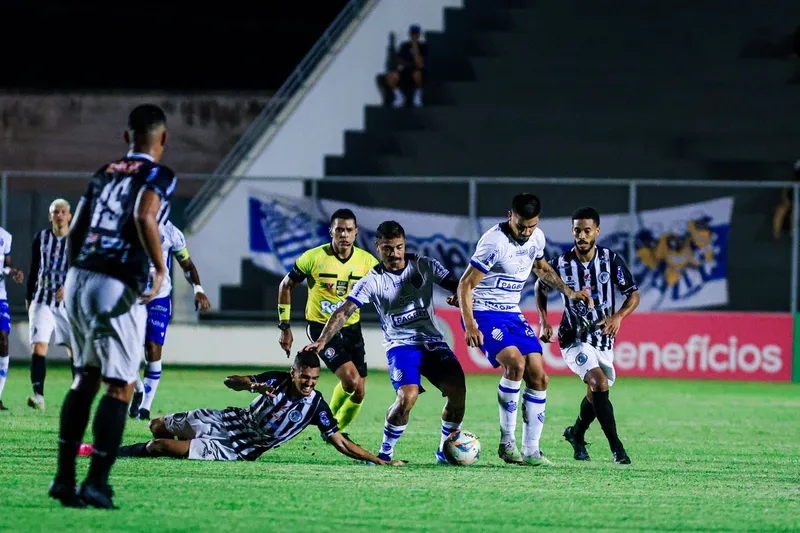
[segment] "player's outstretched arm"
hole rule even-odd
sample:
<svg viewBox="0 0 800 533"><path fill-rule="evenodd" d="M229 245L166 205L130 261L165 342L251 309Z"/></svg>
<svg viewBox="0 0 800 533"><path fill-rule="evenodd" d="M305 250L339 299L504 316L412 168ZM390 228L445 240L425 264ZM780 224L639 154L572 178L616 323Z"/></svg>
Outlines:
<svg viewBox="0 0 800 533"><path fill-rule="evenodd" d="M591 295L588 291L575 291L565 284L549 263L543 258L539 258L534 261L533 272L536 276L550 287L560 292L571 300L579 300L585 302L590 309L594 308L594 304Z"/></svg>
<svg viewBox="0 0 800 533"><path fill-rule="evenodd" d="M293 275L290 271L282 280L279 286L278 293L278 310L279 326L281 329L279 339L279 345L289 357L293 343L293 334L290 327L291 309L291 291L299 284L293 277Z"/></svg>
<svg viewBox="0 0 800 533"><path fill-rule="evenodd" d="M155 269L152 280L152 284L149 293L144 294L141 299L142 303L147 303L156 297L159 291L164 278L167 274L166 266L163 258L158 221L158 215L161 205L161 197L153 190L142 189L137 198L135 209L135 219L138 235L141 243Z"/></svg>
<svg viewBox="0 0 800 533"><path fill-rule="evenodd" d="M184 276L193 288L195 295L195 311L204 312L210 309L210 302L205 294L201 284L198 271L188 252L185 248L176 254L179 264L184 272Z"/></svg>
<svg viewBox="0 0 800 533"><path fill-rule="evenodd" d="M346 300L341 307L334 312L328 320L317 341L305 347L304 350L310 350L318 352L340 331L346 321L358 310L358 306L351 300Z"/></svg>
<svg viewBox="0 0 800 533"><path fill-rule="evenodd" d="M474 318L473 311L473 289L485 278L485 273L470 264L467 267L459 282L456 294L458 298L462 317L465 327L465 339L468 346L475 347L479 347L483 345L483 337Z"/></svg>
<svg viewBox="0 0 800 533"><path fill-rule="evenodd" d="M338 431L330 437L330 441L337 450L344 455L354 459L371 462L377 464L399 466L408 462L399 460L385 461L380 459L343 436L341 432Z"/></svg>
<svg viewBox="0 0 800 533"><path fill-rule="evenodd" d="M548 288L546 284L540 279L534 283L534 290L537 309L540 317L540 324L539 339L543 342L550 342L553 334L553 329L547 320L547 300Z"/></svg>

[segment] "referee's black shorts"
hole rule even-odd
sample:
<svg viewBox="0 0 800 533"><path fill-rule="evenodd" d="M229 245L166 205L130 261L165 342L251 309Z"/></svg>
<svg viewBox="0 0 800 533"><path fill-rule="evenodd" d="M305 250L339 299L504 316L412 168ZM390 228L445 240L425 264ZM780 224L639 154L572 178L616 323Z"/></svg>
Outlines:
<svg viewBox="0 0 800 533"><path fill-rule="evenodd" d="M365 359L365 347L360 322L356 324L342 328L338 334L329 342L319 355L329 370L335 373L337 369L347 362L352 362L362 378L367 376L367 365ZM325 325L309 321L306 331L309 338L313 343L319 337Z"/></svg>

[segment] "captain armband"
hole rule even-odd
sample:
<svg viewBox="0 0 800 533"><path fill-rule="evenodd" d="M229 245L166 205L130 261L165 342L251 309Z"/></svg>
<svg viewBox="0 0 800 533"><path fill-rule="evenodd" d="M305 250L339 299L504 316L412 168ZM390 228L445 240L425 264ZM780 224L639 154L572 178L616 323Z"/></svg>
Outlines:
<svg viewBox="0 0 800 533"><path fill-rule="evenodd" d="M188 259L189 259L190 255L188 251L188 248L184 248L174 253L175 258L180 262L182 262Z"/></svg>

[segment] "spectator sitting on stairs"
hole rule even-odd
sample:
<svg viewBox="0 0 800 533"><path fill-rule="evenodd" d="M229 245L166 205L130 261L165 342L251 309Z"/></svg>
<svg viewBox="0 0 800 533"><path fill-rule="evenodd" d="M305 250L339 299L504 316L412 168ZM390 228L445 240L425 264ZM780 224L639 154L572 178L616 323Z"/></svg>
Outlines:
<svg viewBox="0 0 800 533"><path fill-rule="evenodd" d="M428 54L427 44L421 40L421 27L415 24L409 27L409 40L402 43L397 54L397 65L395 70L389 71L386 75L387 86L393 91L394 96L393 107L397 108L405 105L406 99L401 88L414 82L413 102L416 107L421 107L423 103L422 99L424 79L427 73L426 61Z"/></svg>

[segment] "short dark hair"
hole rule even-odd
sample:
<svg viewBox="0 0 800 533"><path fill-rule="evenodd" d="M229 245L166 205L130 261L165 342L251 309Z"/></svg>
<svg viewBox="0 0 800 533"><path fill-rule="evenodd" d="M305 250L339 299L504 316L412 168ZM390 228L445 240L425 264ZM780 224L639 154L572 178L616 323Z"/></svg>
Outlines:
<svg viewBox="0 0 800 533"><path fill-rule="evenodd" d="M143 104L134 108L130 113L128 119L128 129L138 135L146 135L150 133L159 126L166 125L166 117L164 112L159 106L152 104Z"/></svg>
<svg viewBox="0 0 800 533"><path fill-rule="evenodd" d="M353 220L355 226L357 226L357 221L356 216L352 210L346 208L342 208L336 210L331 216L330 221L330 225L332 225L336 219L347 220Z"/></svg>
<svg viewBox="0 0 800 533"><path fill-rule="evenodd" d="M573 220L590 219L594 221L595 225L599 227L600 223L600 216L597 210L590 206L587 206L576 209L572 214L571 219Z"/></svg>
<svg viewBox="0 0 800 533"><path fill-rule="evenodd" d="M294 367L298 369L303 368L320 368L320 361L318 355L313 351L309 350L307 351L301 351L296 354L293 364Z"/></svg>
<svg viewBox="0 0 800 533"><path fill-rule="evenodd" d="M376 231L376 240L389 240L399 238L405 238L405 232L403 227L396 221L383 221L378 227Z"/></svg>
<svg viewBox="0 0 800 533"><path fill-rule="evenodd" d="M541 211L541 203L537 196L527 193L522 193L517 195L512 199L511 208L512 212L524 219L531 219L540 215Z"/></svg>

